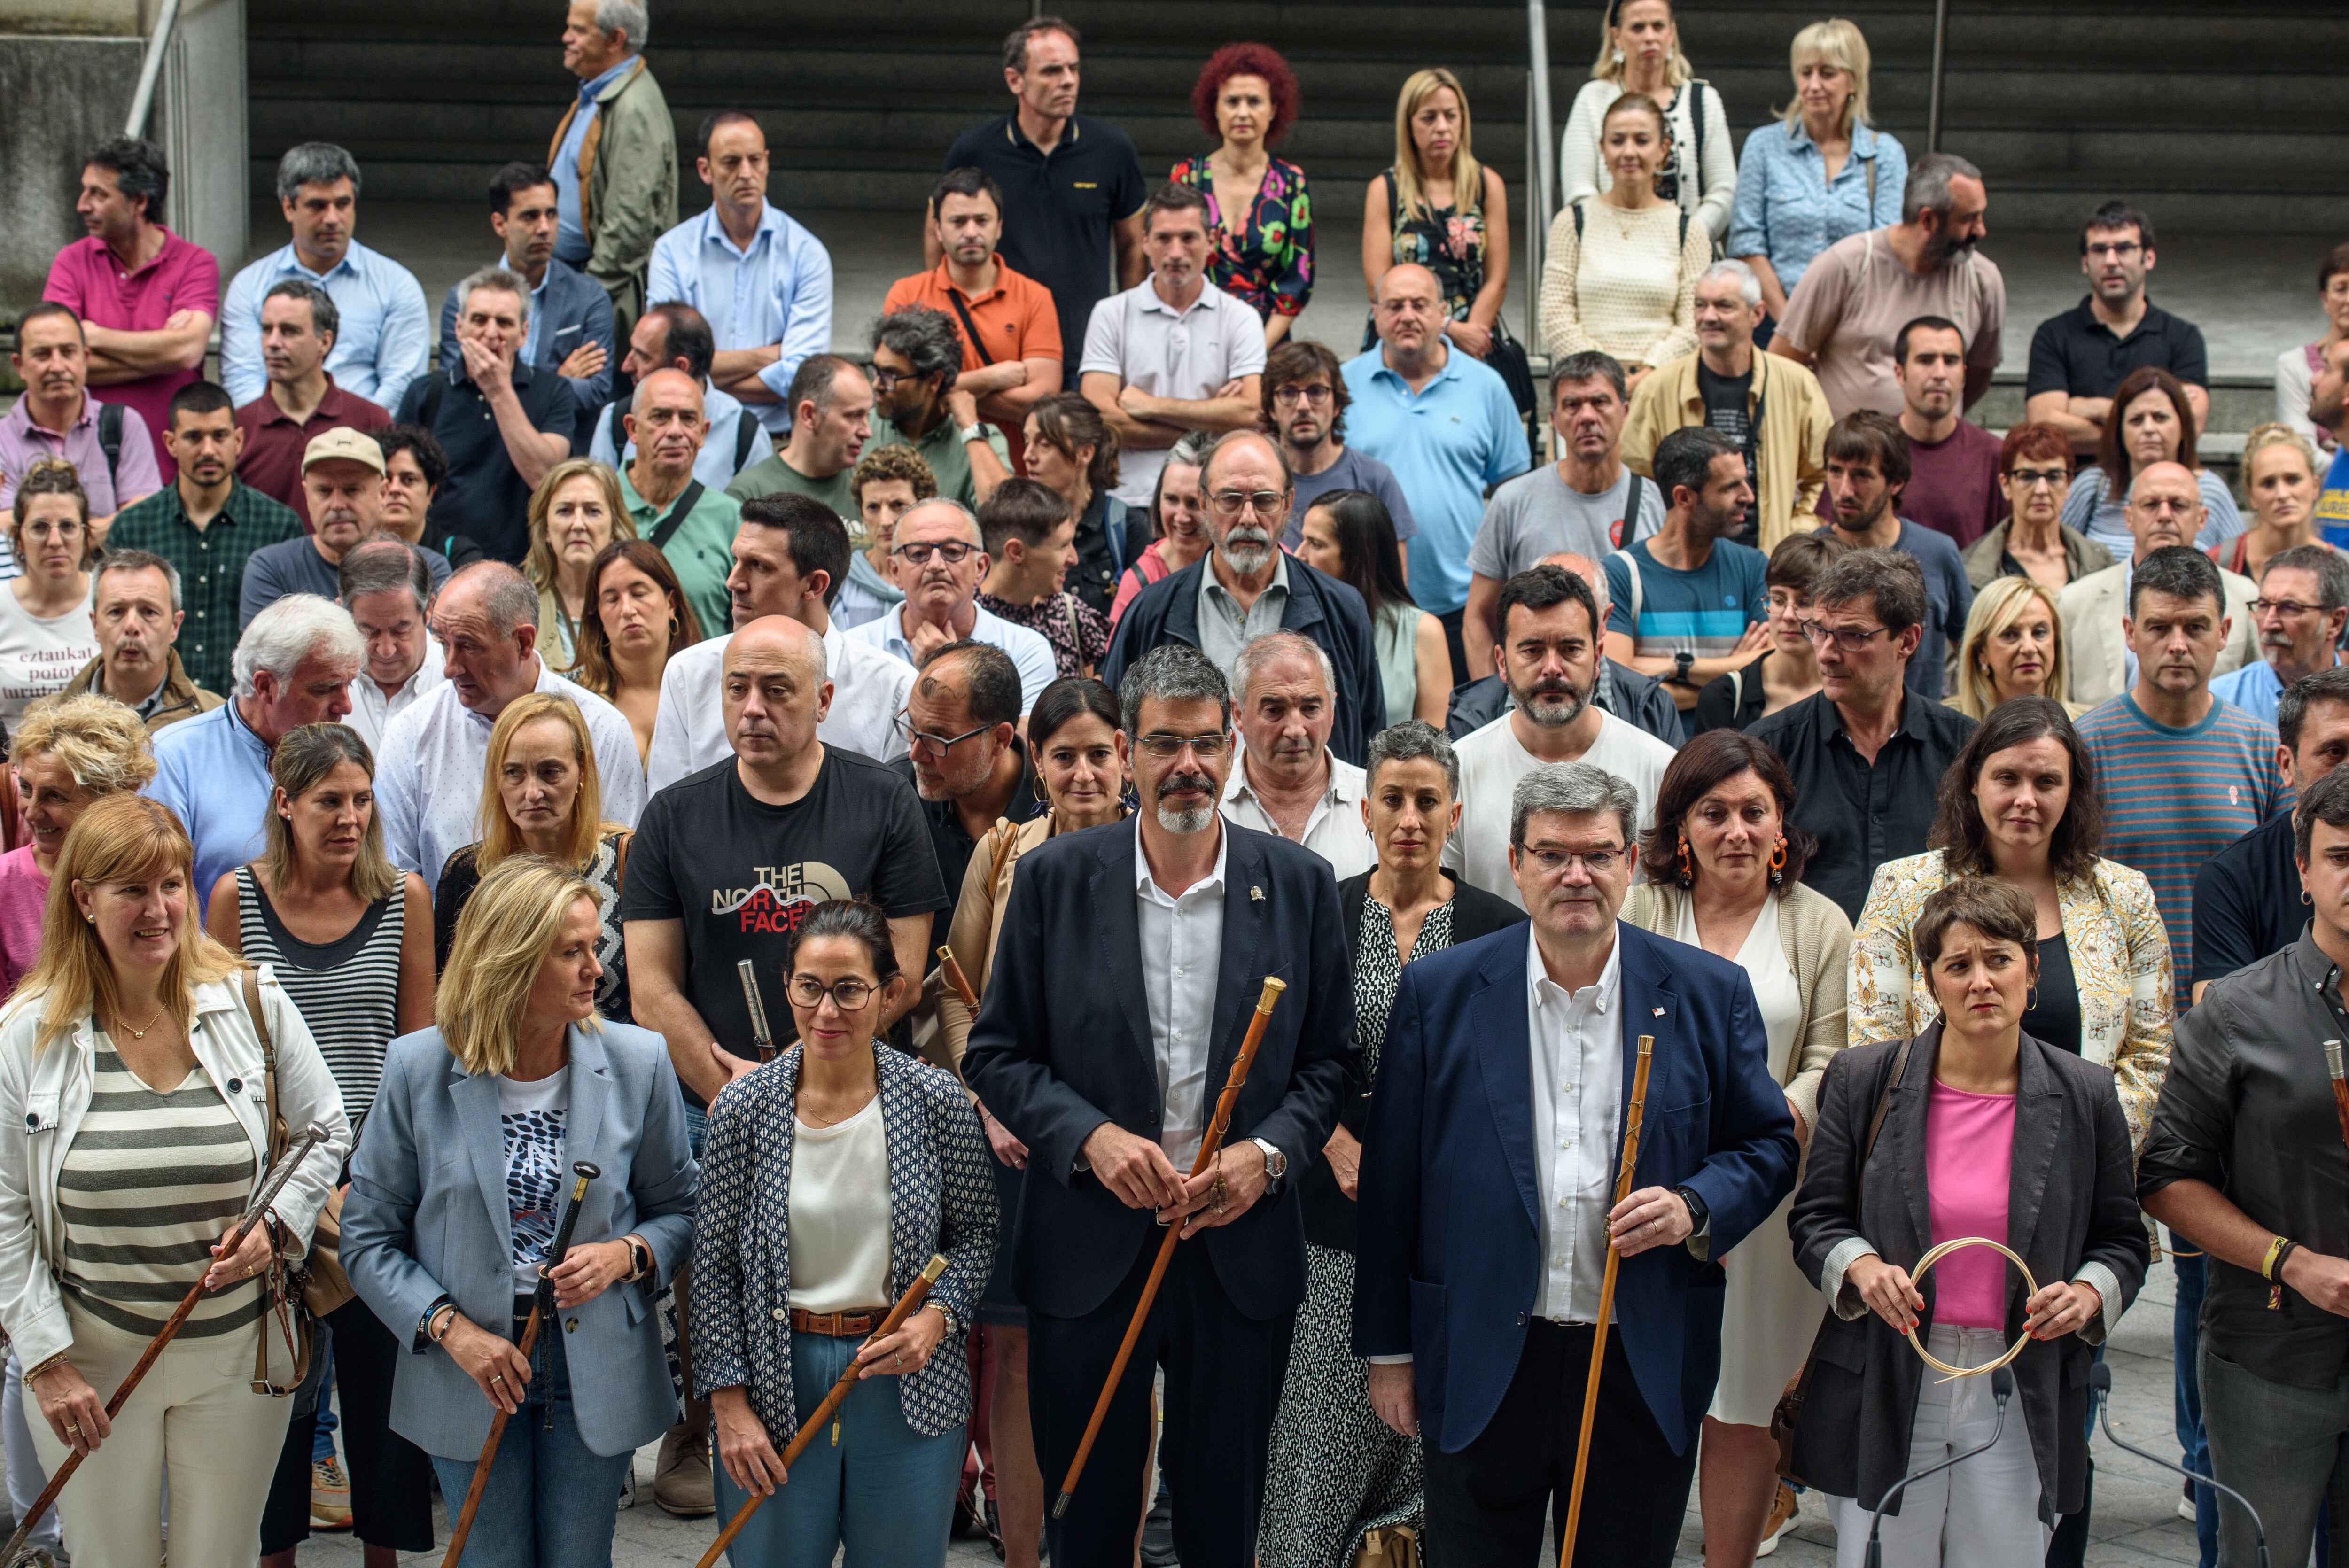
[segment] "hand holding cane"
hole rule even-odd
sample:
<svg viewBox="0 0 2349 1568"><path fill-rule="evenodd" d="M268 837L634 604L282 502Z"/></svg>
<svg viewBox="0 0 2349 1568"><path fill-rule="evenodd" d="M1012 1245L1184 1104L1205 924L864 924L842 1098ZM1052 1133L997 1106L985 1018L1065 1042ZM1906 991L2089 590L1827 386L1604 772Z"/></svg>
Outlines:
<svg viewBox="0 0 2349 1568"><path fill-rule="evenodd" d="M543 1323L553 1315L554 1289L547 1273L566 1256L588 1185L601 1174L598 1166L584 1160L574 1163L574 1184L546 1263L540 1266L531 1310L517 1348L525 1364L532 1355ZM488 1436L452 1529L450 1542L443 1560L443 1568L454 1568L462 1554L510 1415L502 1408L493 1414Z"/></svg>
<svg viewBox="0 0 2349 1568"><path fill-rule="evenodd" d="M1595 1420L1600 1380L1620 1257L1610 1239L1607 1251L1592 1352L1588 1372L1567 1517L1560 1536L1558 1561L1562 1568L1571 1568ZM1630 1193L1640 1148L1645 1100L1652 1059L1653 1036L1639 1036L1636 1067L1619 1166L1609 1211L1624 1202Z"/></svg>
<svg viewBox="0 0 2349 1568"><path fill-rule="evenodd" d="M1166 1233L1052 1508L1053 1518L1064 1516L1153 1304L1185 1229L1180 1223L1166 1223ZM1275 1006L1286 987L1286 982L1268 976L1190 1173L1194 1180L1214 1166L1252 1063Z"/></svg>
<svg viewBox="0 0 2349 1568"><path fill-rule="evenodd" d="M323 1125L311 1125L269 1171L220 1248L220 1257L231 1256L241 1247L306 1156L328 1139L330 1131ZM110 1423L206 1294L201 1278L186 1294L104 1407L107 1418ZM87 1455L77 1448L56 1470L0 1553L0 1563L16 1563L34 1526L47 1511Z"/></svg>
<svg viewBox="0 0 2349 1568"><path fill-rule="evenodd" d="M743 958L737 963L738 974L747 1006L759 1060L762 1063L773 1060L776 1050L765 1011L753 961Z"/></svg>
<svg viewBox="0 0 2349 1568"><path fill-rule="evenodd" d="M816 1434L831 1422L864 1367L860 1360L854 1357L817 1408L800 1425L781 1455L781 1465L786 1475ZM888 1337L922 1307L933 1285L949 1266L946 1256L935 1254L866 1341L869 1345ZM698 1561L697 1568L710 1568L749 1522L767 1496L755 1493L747 1498Z"/></svg>

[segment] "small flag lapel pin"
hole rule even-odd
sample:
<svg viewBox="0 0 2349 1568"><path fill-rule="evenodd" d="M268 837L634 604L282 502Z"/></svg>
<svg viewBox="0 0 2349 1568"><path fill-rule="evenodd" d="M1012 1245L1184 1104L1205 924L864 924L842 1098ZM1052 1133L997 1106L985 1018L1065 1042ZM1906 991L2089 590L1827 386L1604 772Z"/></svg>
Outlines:
<svg viewBox="0 0 2349 1568"><path fill-rule="evenodd" d="M1666 1013L1666 1009L1661 1006L1653 1009L1653 1016L1659 1017L1664 1016Z"/></svg>

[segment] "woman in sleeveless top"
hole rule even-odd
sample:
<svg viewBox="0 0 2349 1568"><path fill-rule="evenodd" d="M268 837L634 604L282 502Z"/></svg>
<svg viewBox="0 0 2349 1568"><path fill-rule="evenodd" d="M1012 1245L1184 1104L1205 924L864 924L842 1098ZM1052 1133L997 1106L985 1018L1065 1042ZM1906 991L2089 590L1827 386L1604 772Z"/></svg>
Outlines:
<svg viewBox="0 0 2349 1568"><path fill-rule="evenodd" d="M1199 190L1207 199L1212 245L1207 278L1216 287L1249 305L1265 323L1267 349L1285 339L1309 299L1313 278L1313 225L1304 171L1269 153L1297 120L1300 97L1295 76L1278 52L1260 43L1234 43L1218 49L1203 68L1193 91L1193 110L1203 129L1220 139L1216 150L1176 162L1167 179Z"/></svg>
<svg viewBox="0 0 2349 1568"><path fill-rule="evenodd" d="M390 865L374 805L372 755L356 732L340 724L316 724L289 732L272 754L273 793L264 856L221 877L212 894L205 925L213 938L254 964L266 964L307 1022L356 1130L372 1102L390 1039L430 1024L434 985L429 958L429 903L421 879ZM326 1315L332 1357L322 1367L314 1408L295 1407L280 1462L262 1521L261 1545L267 1568L293 1568L295 1546L310 1533L314 1486L350 1491L351 1522L372 1568L390 1568L398 1552L429 1551L433 1538L429 1469L422 1452L388 1431L389 1407L399 1344L361 1303L353 1302ZM349 1478L339 1473L326 1408L326 1380L339 1379Z"/></svg>
<svg viewBox="0 0 2349 1568"><path fill-rule="evenodd" d="M1471 149L1471 120L1464 88L1453 72L1440 67L1415 72L1402 87L1397 108L1395 163L1370 184L1364 209L1361 251L1365 278L1374 300L1380 280L1393 264L1413 263L1428 268L1437 279L1447 306L1446 339L1481 359L1489 356L1507 285L1510 253L1506 189L1501 176L1479 163ZM1375 331L1367 327L1363 348L1373 346Z"/></svg>
<svg viewBox="0 0 2349 1568"><path fill-rule="evenodd" d="M1609 0L1590 77L1575 98L1561 131L1558 172L1562 209L1609 191L1611 172L1599 146L1606 109L1625 93L1642 93L1660 104L1670 126L1673 154L1656 179L1656 191L1685 211L1709 239L1719 242L1729 231L1740 176L1723 101L1712 84L1697 77L1679 42L1672 0Z"/></svg>
<svg viewBox="0 0 2349 1568"><path fill-rule="evenodd" d="M483 878L502 861L514 854L538 855L585 880L600 895L596 1007L602 1017L623 1023L631 1019L619 915L619 892L632 831L619 824L602 820L599 776L594 747L576 705L558 693L533 693L507 705L492 733L481 796L478 841L452 853L443 868L433 914L435 968L445 972L463 907Z"/></svg>
<svg viewBox="0 0 2349 1568"><path fill-rule="evenodd" d="M1441 729L1450 690L1450 662L1440 621L1418 607L1409 593L1392 519L1381 499L1365 490L1339 489L1318 497L1302 520L1297 557L1308 565L1356 589L1371 612L1388 726L1417 717Z"/></svg>

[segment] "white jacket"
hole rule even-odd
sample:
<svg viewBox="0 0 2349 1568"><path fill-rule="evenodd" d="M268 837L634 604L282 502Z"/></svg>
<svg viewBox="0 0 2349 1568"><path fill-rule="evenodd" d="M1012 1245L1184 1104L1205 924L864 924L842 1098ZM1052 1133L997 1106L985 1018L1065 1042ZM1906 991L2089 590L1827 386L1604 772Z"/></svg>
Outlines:
<svg viewBox="0 0 2349 1568"><path fill-rule="evenodd" d="M57 1198L60 1172L92 1095L95 1028L88 1015L37 1054L34 1048L41 1010L37 997L20 994L0 1024L0 1322L27 1368L71 1346L72 1336L60 1292L65 1239ZM353 1140L339 1090L296 1007L263 965L259 993L275 1047L279 1113L296 1135L312 1124L325 1124L330 1137L304 1160L271 1208L305 1253L317 1215L336 1184ZM191 1040L193 1054L226 1099L252 1142L255 1187L266 1174L268 1133L262 1044L244 1006L239 978L196 987Z"/></svg>

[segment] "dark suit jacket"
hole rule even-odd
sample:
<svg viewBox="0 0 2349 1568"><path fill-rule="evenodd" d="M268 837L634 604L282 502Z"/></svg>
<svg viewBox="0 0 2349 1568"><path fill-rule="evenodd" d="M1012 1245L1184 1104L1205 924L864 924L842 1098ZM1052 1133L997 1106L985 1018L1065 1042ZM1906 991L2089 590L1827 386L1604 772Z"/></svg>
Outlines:
<svg viewBox="0 0 2349 1568"><path fill-rule="evenodd" d="M1108 1120L1144 1139L1159 1136L1164 1112L1144 990L1135 889L1136 825L1129 820L1050 839L1019 859L1002 921L997 954L962 1066L967 1084L1031 1150L1012 1243L1015 1288L1025 1305L1055 1317L1079 1317L1097 1309L1162 1233L1148 1211L1129 1209L1090 1171L1076 1169L1084 1139ZM1304 1239L1298 1181L1327 1143L1355 1054L1351 985L1336 888L1326 861L1298 845L1227 823L1224 923L1207 1076L1207 1115L1211 1115L1267 975L1288 982L1240 1096L1226 1144L1260 1136L1288 1156L1289 1180L1237 1221L1200 1234L1225 1290L1242 1315L1262 1322L1293 1310L1304 1296Z"/></svg>
<svg viewBox="0 0 2349 1568"><path fill-rule="evenodd" d="M1343 1193L1327 1162L1317 1163L1299 1183L1309 1243L1352 1253L1356 1248L1358 1202ZM1456 946L1511 926L1523 924L1527 916L1516 906L1445 872L1444 875L1452 885L1452 945ZM1367 1138L1374 1084L1359 1055L1340 1108L1340 1123L1359 1140ZM1360 934L1371 872L1364 872L1338 883L1342 933L1350 949L1359 956Z"/></svg>
<svg viewBox="0 0 2349 1568"><path fill-rule="evenodd" d="M564 378L574 397L578 420L574 449L584 451L593 418L611 398L615 377L626 345L615 343L616 330L611 297L601 284L559 259L550 258L543 296L529 304L534 315L543 311L545 318L538 328L538 349L533 367L552 372L585 342L601 342L607 355L604 367L590 377ZM442 367L462 363L457 341L458 292L453 286L444 300L440 320L440 356Z"/></svg>
<svg viewBox="0 0 2349 1568"><path fill-rule="evenodd" d="M2149 1262L2149 1247L2136 1200L2130 1139L2109 1070L2025 1036L2021 1041L2006 1244L2025 1259L2041 1285L2074 1278L2089 1263L2108 1270L2123 1299L2106 1298L2103 1316L2085 1333L2028 1346L2013 1367L2042 1483L2039 1515L2045 1523L2083 1506L2087 1457L2085 1431L2092 1349L2137 1292ZM1910 1270L1933 1243L1925 1162L1926 1113L1941 1031L1938 1023L1918 1037L1900 1084L1893 1089L1873 1157L1860 1169L1868 1126L1891 1072L1899 1041L1878 1042L1838 1053L1827 1068L1804 1180L1789 1216L1797 1267L1816 1283L1830 1253L1848 1237L1864 1237L1887 1262ZM1923 1366L1903 1337L1873 1314L1838 1315L1859 1304L1848 1288L1816 1346L1811 1393L1798 1431L1796 1467L1808 1484L1870 1504L1904 1473ZM2020 1276L2009 1267L2005 1337L2021 1336L2026 1297ZM1934 1314L1935 1275L1930 1272L1920 1288L1928 1302L1918 1330L1921 1338Z"/></svg>
<svg viewBox="0 0 2349 1568"><path fill-rule="evenodd" d="M1358 766L1365 765L1370 739L1388 726L1371 615L1358 593L1291 556L1287 562L1288 593L1280 627L1309 637L1329 655L1336 678L1336 720L1329 743L1334 755ZM1118 624L1102 670L1102 679L1115 692L1126 668L1149 650L1170 640L1198 646L1197 604L1201 574L1210 568L1205 558L1143 590L1128 605Z"/></svg>
<svg viewBox="0 0 2349 1568"><path fill-rule="evenodd" d="M1404 969L1381 1053L1363 1166L1353 1346L1359 1356L1413 1355L1422 1431L1445 1452L1457 1452L1484 1431L1515 1376L1542 1271L1531 1090L1526 930L1522 923L1413 963ZM1733 964L1620 922L1622 1097L1618 1140L1626 1122L1640 1033L1656 1040L1633 1188L1691 1186L1711 1212L1708 1240L1625 1258L1619 1269L1613 1312L1642 1398L1675 1452L1685 1451L1717 1384L1725 1276L1718 1260L1771 1213L1793 1184L1798 1150L1785 1097L1771 1072L1764 1027L1745 973Z"/></svg>

